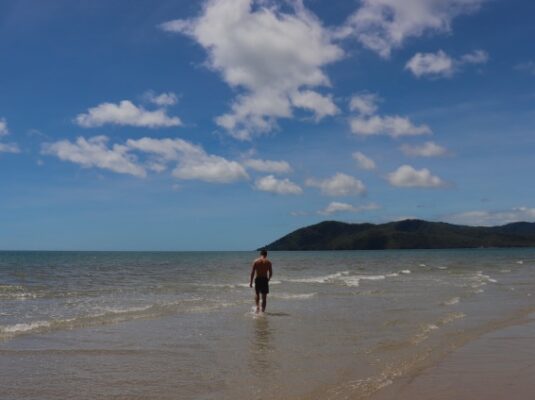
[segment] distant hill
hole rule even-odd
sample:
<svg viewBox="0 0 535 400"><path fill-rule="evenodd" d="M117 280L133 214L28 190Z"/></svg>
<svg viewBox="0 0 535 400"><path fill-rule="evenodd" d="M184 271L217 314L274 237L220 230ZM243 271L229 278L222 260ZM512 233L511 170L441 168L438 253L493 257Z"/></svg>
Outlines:
<svg viewBox="0 0 535 400"><path fill-rule="evenodd" d="M499 247L535 247L535 223L521 222L507 224L502 226L486 227L476 227L412 219L381 224L361 223L346 223L334 221L326 221L298 229L264 247L269 250L353 250L398 249L435 249L458 248Z"/></svg>

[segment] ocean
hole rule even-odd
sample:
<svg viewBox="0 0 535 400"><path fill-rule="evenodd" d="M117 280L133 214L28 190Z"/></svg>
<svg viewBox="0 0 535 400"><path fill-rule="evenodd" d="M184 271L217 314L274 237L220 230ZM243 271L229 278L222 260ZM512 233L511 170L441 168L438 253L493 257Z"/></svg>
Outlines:
<svg viewBox="0 0 535 400"><path fill-rule="evenodd" d="M251 263L257 252L0 252L0 400L43 399L367 399L402 378L414 377L455 349L491 331L520 323L535 311L535 249L468 249L462 250L295 252L269 252L274 271L265 315L254 313L253 291L248 285Z"/></svg>

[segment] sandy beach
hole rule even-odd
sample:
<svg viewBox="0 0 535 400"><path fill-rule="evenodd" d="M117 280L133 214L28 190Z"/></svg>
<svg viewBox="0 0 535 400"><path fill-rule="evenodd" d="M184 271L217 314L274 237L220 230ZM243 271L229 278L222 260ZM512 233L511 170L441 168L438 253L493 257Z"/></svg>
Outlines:
<svg viewBox="0 0 535 400"><path fill-rule="evenodd" d="M372 400L452 400L499 400L506 399L525 400L532 399L535 386L533 379L535 375L535 315L532 314L526 323L498 330L484 335L453 352L436 365L423 371L415 377L409 377L398 382L378 393Z"/></svg>

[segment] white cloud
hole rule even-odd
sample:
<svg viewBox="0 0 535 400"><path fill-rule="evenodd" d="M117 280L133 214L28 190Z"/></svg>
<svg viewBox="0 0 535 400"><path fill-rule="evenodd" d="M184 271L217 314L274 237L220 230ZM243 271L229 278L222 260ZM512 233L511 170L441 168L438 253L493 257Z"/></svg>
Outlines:
<svg viewBox="0 0 535 400"><path fill-rule="evenodd" d="M146 99L150 102L159 106L165 107L177 104L178 99L175 93L171 92L156 94L150 91L145 94Z"/></svg>
<svg viewBox="0 0 535 400"><path fill-rule="evenodd" d="M377 110L376 104L379 100L378 96L373 94L359 94L353 96L350 102L350 107L352 111L357 111L358 115L349 119L351 131L356 134L366 136L373 135L386 134L392 137L423 135L432 133L431 129L425 124L417 125L411 122L409 118L396 115L389 115L383 116L374 114Z"/></svg>
<svg viewBox="0 0 535 400"><path fill-rule="evenodd" d="M428 33L440 33L449 32L451 28L451 22L455 17L472 12L477 10L485 0L409 0L405 1L395 0L362 0L361 6L348 20L345 28L340 31L341 36L353 36L366 47L374 51L384 58L389 57L393 49L401 47L408 38L421 36Z"/></svg>
<svg viewBox="0 0 535 400"><path fill-rule="evenodd" d="M244 179L248 179L248 175L243 166L238 162L226 159L220 156L207 154L203 148L181 139L158 139L145 137L137 140L131 139L127 140L127 146L130 148L152 154L159 157L155 162L162 164L171 161L178 161L178 164L172 173L176 178L188 180L199 180L212 183L229 183Z"/></svg>
<svg viewBox="0 0 535 400"><path fill-rule="evenodd" d="M330 215L335 213L346 212L353 212L353 213L365 211L375 210L379 208L379 206L373 203L361 206L354 206L350 204L339 202L331 202L325 209L318 211L319 214L326 215Z"/></svg>
<svg viewBox="0 0 535 400"><path fill-rule="evenodd" d="M96 167L113 171L118 173L129 174L138 177L145 177L146 173L145 169L136 163L136 158L128 153L129 148L127 146L115 144L110 149L107 144L108 140L107 136L96 136L87 140L82 137L78 137L74 143L67 140L63 140L52 143L43 144L42 153L56 156L63 161L69 161L80 165L87 168L92 167Z"/></svg>
<svg viewBox="0 0 535 400"><path fill-rule="evenodd" d="M375 114L378 109L377 103L381 100L380 99L377 94L369 93L363 93L361 94L355 95L351 98L350 103L350 110L355 111L360 114L366 116Z"/></svg>
<svg viewBox="0 0 535 400"><path fill-rule="evenodd" d="M256 159L246 159L243 163L246 167L260 172L271 173L286 173L291 172L291 167L289 163L285 161L276 161Z"/></svg>
<svg viewBox="0 0 535 400"><path fill-rule="evenodd" d="M447 154L448 152L446 148L435 143L431 141L429 141L421 145L412 145L403 144L400 148L403 153L408 156L433 157L442 156Z"/></svg>
<svg viewBox="0 0 535 400"><path fill-rule="evenodd" d="M305 184L311 187L316 187L320 189L323 194L330 196L344 196L364 193L366 189L363 183L359 180L351 176L341 173L337 173L332 177L324 180L308 179Z"/></svg>
<svg viewBox="0 0 535 400"><path fill-rule="evenodd" d="M409 165L402 165L395 171L388 175L388 180L391 185L398 187L421 187L425 188L440 187L445 185L444 181L438 177L431 174L429 170L425 168L418 170Z"/></svg>
<svg viewBox="0 0 535 400"><path fill-rule="evenodd" d="M470 211L446 216L444 219L449 222L457 224L470 225L486 226L501 225L513 222L525 221L528 222L535 222L535 208L523 207L518 207L507 210L503 210L485 211L481 210L477 211Z"/></svg>
<svg viewBox="0 0 535 400"><path fill-rule="evenodd" d="M7 126L7 122L5 118L0 118L0 136L3 136L9 134L9 131Z"/></svg>
<svg viewBox="0 0 535 400"><path fill-rule="evenodd" d="M322 26L321 22L306 9L300 1L294 2L293 13L282 12L271 3L263 0L210 0L204 2L203 12L199 17L187 20L173 20L160 25L164 31L181 33L189 36L201 45L208 53L207 66L221 74L224 81L232 87L240 89L241 93L233 101L230 112L216 118L216 123L225 129L234 137L242 140L250 139L252 135L268 132L275 128L277 119L292 117L294 107L312 111L317 120L329 115L335 115L338 111L330 96L322 95L311 88L330 85L329 79L322 69L326 65L340 59L344 55L343 50L332 42L331 34Z"/></svg>
<svg viewBox="0 0 535 400"><path fill-rule="evenodd" d="M299 186L288 179L278 179L271 175L267 176L256 180L255 184L255 188L262 191L270 192L283 195L289 194L296 195L302 194L303 190Z"/></svg>
<svg viewBox="0 0 535 400"><path fill-rule="evenodd" d="M405 68L411 71L416 77L420 77L424 75L442 76L447 77L452 76L454 71L454 60L442 50L440 50L436 53L416 53L406 64Z"/></svg>
<svg viewBox="0 0 535 400"><path fill-rule="evenodd" d="M200 159L193 158L180 161L179 165L173 170L172 175L180 179L191 180L199 180L211 183L229 183L244 179L248 179L248 175L242 165L235 161L228 160L222 157L213 155L209 155Z"/></svg>
<svg viewBox="0 0 535 400"><path fill-rule="evenodd" d="M17 144L13 143L1 143L0 141L0 153L11 153L15 154L20 153L20 149Z"/></svg>
<svg viewBox="0 0 535 400"><path fill-rule="evenodd" d="M296 92L291 95L292 104L296 107L310 110L310 111L314 112L315 118L318 121L327 116L333 116L339 113L339 110L332 100L332 96L325 96L310 90L303 90L305 91Z"/></svg>
<svg viewBox="0 0 535 400"><path fill-rule="evenodd" d="M376 168L376 164L373 160L362 153L357 151L352 154L352 156L357 162L360 168L366 170L372 170Z"/></svg>
<svg viewBox="0 0 535 400"><path fill-rule="evenodd" d="M529 61L527 62L520 63L516 65L515 65L514 69L520 71L525 71L534 75L535 75L535 62L533 61Z"/></svg>
<svg viewBox="0 0 535 400"><path fill-rule="evenodd" d="M170 117L163 108L151 111L147 110L140 106L136 106L130 100L123 100L117 104L113 103L103 103L95 107L89 109L87 113L82 113L76 116L75 121L77 124L85 128L99 127L108 124L127 126L143 127L154 128L180 126L182 123L178 117Z"/></svg>
<svg viewBox="0 0 535 400"><path fill-rule="evenodd" d="M179 160L183 156L190 158L194 157L198 158L202 158L206 156L205 151L199 146L178 138L167 138L160 139L156 138L144 137L140 139L128 139L126 143L129 148L159 156L165 161L170 161Z"/></svg>
<svg viewBox="0 0 535 400"><path fill-rule="evenodd" d="M489 56L487 52L483 50L476 50L471 53L468 53L462 56L461 55L460 61L461 63L470 64L483 64L487 62L489 58Z"/></svg>
<svg viewBox="0 0 535 400"><path fill-rule="evenodd" d="M190 180L194 179L212 183L227 183L249 178L245 169L240 163L215 155L207 154L202 147L180 139L165 138L161 139L145 137L140 139L128 139L125 144L115 144L108 148L108 138L104 136L98 136L88 139L80 137L73 143L67 140L44 144L42 154L54 155L63 160L79 164L85 167L96 167L110 170L115 172L129 174L139 177L146 177L147 171L162 172L167 169L168 163L174 163L176 166L171 174L180 179ZM145 162L141 164L134 152L145 155Z"/></svg>
<svg viewBox="0 0 535 400"><path fill-rule="evenodd" d="M419 77L425 76L436 77L450 77L461 69L462 66L466 64L480 64L488 62L488 56L487 52L480 50L465 54L457 59L452 58L440 49L437 53L416 53L407 63L405 68L413 73L414 76Z"/></svg>

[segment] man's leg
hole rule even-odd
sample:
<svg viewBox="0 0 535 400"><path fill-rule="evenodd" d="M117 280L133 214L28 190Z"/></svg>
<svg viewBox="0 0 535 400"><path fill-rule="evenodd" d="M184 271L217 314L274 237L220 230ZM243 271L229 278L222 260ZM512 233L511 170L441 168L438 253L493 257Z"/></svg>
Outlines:
<svg viewBox="0 0 535 400"><path fill-rule="evenodd" d="M262 312L264 312L266 308L267 298L267 293L262 293Z"/></svg>
<svg viewBox="0 0 535 400"><path fill-rule="evenodd" d="M257 290L255 295L256 311L257 312L259 312L259 291Z"/></svg>

